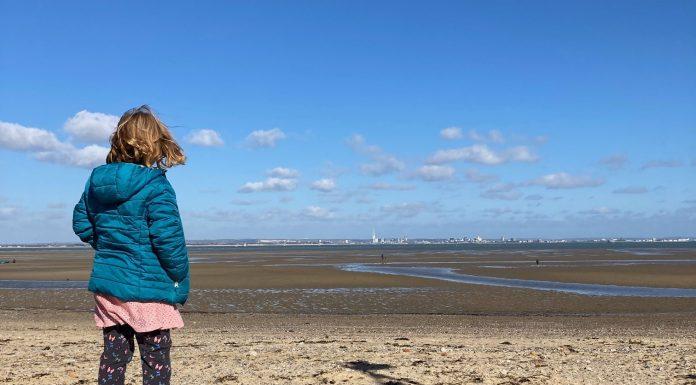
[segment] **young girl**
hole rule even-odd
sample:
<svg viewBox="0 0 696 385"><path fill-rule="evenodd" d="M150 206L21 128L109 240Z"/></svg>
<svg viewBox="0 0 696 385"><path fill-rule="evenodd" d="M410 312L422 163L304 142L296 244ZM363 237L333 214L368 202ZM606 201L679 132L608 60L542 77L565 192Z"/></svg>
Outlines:
<svg viewBox="0 0 696 385"><path fill-rule="evenodd" d="M144 385L166 385L170 383L170 329L183 327L183 321L175 304L184 304L188 296L190 278L188 256L174 191L164 173L169 167L185 163L185 156L165 125L155 116L147 105L126 112L121 118L111 140L111 148L105 164L93 170L80 200L74 209L73 228L81 240L88 243L96 250L89 288L94 294L96 303L94 318L98 327L103 328L104 350L101 356L98 377L98 385L124 384L126 365L132 359L135 338L139 345Z"/></svg>

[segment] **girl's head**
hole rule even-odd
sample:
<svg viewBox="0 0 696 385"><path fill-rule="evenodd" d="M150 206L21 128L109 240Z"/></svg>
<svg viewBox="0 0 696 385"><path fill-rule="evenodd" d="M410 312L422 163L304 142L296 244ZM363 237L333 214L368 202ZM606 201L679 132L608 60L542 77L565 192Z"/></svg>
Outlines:
<svg viewBox="0 0 696 385"><path fill-rule="evenodd" d="M166 125L158 119L149 106L144 105L125 112L120 119L114 133L111 138L111 148L106 158L106 163L123 162L141 164L148 167L157 166L161 170L185 163L186 158L180 146L176 143Z"/></svg>

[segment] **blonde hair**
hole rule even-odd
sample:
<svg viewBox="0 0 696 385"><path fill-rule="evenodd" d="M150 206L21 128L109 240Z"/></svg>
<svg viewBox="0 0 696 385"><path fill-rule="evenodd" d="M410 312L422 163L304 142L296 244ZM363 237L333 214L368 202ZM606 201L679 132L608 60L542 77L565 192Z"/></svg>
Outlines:
<svg viewBox="0 0 696 385"><path fill-rule="evenodd" d="M155 165L162 170L185 163L186 158L181 147L177 144L166 125L160 121L148 105L144 105L129 110L123 114L119 121L115 131L110 140L111 148L106 159L106 163L125 162L140 164L150 167Z"/></svg>

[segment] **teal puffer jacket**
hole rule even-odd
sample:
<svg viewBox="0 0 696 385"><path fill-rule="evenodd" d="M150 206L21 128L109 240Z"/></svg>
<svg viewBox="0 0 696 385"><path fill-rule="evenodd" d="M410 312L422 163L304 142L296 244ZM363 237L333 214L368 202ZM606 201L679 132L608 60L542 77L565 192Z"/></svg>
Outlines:
<svg viewBox="0 0 696 385"><path fill-rule="evenodd" d="M96 250L92 272L88 287L91 292L111 295L124 301L161 302L173 304L183 304L187 300L190 282L188 254L174 190L161 170L130 163L111 163L95 168L86 184L85 190L73 213L73 229L82 241L88 243Z"/></svg>

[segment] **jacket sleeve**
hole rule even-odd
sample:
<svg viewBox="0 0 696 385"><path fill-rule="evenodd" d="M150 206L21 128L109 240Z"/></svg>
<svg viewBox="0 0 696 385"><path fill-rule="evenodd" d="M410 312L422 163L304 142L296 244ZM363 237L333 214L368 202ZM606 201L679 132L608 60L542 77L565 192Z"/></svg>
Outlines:
<svg viewBox="0 0 696 385"><path fill-rule="evenodd" d="M89 216L87 209L87 194L89 183L89 181L78 203L75 205L73 213L73 229L76 235L84 242L89 243L92 248L96 249L96 239L94 229L94 225L91 218Z"/></svg>
<svg viewBox="0 0 696 385"><path fill-rule="evenodd" d="M162 266L171 279L177 282L183 281L189 275L189 263L183 230L174 190L168 181L164 179L159 188L156 188L148 203L148 223L150 238L153 248Z"/></svg>

